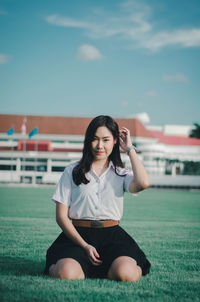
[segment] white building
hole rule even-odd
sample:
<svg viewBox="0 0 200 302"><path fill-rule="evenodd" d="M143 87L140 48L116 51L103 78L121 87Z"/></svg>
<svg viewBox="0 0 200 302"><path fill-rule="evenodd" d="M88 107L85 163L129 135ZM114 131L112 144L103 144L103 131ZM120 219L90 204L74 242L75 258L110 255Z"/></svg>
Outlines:
<svg viewBox="0 0 200 302"><path fill-rule="evenodd" d="M27 134L36 126L39 128L39 133L28 139L28 135L22 135L20 131L24 116L17 115L0 115L0 183L16 183L45 184L56 184L61 174L61 173L69 162L79 160L81 156L82 152L85 131L89 123L92 118L66 117L27 116ZM146 128L141 122L135 119L116 119L120 127L125 126L130 129L133 143L137 148L139 152L138 154L144 165L150 177L151 186L182 187L187 187L200 188L200 139L186 137L186 133L189 127L182 128L178 126L160 128L150 127ZM130 166L129 159L126 154L122 154L122 159L126 166ZM15 131L13 135L6 134L6 131L13 126L14 125ZM177 135L178 130L179 136Z"/></svg>

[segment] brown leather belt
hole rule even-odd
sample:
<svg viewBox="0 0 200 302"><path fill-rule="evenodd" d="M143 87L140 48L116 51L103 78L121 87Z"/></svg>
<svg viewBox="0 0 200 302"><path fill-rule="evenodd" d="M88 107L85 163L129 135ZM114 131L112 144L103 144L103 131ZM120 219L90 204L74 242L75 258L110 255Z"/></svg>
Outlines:
<svg viewBox="0 0 200 302"><path fill-rule="evenodd" d="M103 220L105 221L101 220L82 220L72 219L72 223L74 226L83 227L99 228L110 227L115 226L119 224L119 221L115 220Z"/></svg>

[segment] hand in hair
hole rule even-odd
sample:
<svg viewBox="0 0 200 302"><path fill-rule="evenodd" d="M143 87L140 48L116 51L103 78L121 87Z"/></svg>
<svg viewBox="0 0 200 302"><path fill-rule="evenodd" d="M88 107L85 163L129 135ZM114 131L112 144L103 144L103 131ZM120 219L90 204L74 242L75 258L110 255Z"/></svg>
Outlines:
<svg viewBox="0 0 200 302"><path fill-rule="evenodd" d="M132 146L131 138L130 136L130 132L127 128L123 127L121 128L123 129L119 130L120 135L119 136L119 140L120 146L123 150L123 151L127 152L128 148Z"/></svg>

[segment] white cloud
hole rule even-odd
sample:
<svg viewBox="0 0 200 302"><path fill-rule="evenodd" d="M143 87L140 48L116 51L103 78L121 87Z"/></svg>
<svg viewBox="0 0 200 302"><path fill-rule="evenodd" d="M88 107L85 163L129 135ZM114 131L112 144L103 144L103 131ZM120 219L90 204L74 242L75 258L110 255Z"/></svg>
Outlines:
<svg viewBox="0 0 200 302"><path fill-rule="evenodd" d="M78 53L78 58L83 61L88 61L101 60L103 57L99 50L96 48L94 46L85 44L86 45L83 45L79 48Z"/></svg>
<svg viewBox="0 0 200 302"><path fill-rule="evenodd" d="M151 91L146 91L145 95L149 97L157 97L158 95L156 91L150 90Z"/></svg>
<svg viewBox="0 0 200 302"><path fill-rule="evenodd" d="M144 106L144 102L141 100L137 102L137 107L139 108L143 108Z"/></svg>
<svg viewBox="0 0 200 302"><path fill-rule="evenodd" d="M200 28L177 29L167 30L163 30L161 31L152 24L151 20L153 12L150 6L141 1L132 1L128 0L116 5L114 14L102 9L93 9L90 13L90 19L84 20L79 20L57 14L50 15L46 17L46 21L51 24L64 27L78 28L85 31L86 35L93 39L103 39L113 37L115 37L123 40L129 42L129 47L147 49L154 52L162 49L165 47L170 47L174 46L183 48L200 46Z"/></svg>
<svg viewBox="0 0 200 302"><path fill-rule="evenodd" d="M79 21L68 17L63 17L57 14L52 14L54 15L50 15L45 18L47 22L53 25L64 27L68 27L83 28L89 28L91 25L88 23L83 21Z"/></svg>
<svg viewBox="0 0 200 302"><path fill-rule="evenodd" d="M46 16L45 20L49 23L53 25L64 27L78 28L86 30L86 34L93 39L97 39L113 37L115 36L123 39L134 40L140 39L141 34L147 32L151 30L151 25L146 21L146 17L145 12L136 10L134 13L128 13L124 14L119 13L119 15L108 15L102 12L97 14L94 10L95 22L74 19L67 16L62 16L58 14L54 14L52 15Z"/></svg>
<svg viewBox="0 0 200 302"><path fill-rule="evenodd" d="M163 80L166 82L177 82L188 83L189 81L187 77L183 74L179 73L172 75L163 75Z"/></svg>
<svg viewBox="0 0 200 302"><path fill-rule="evenodd" d="M162 48L169 46L176 46L184 48L191 47L200 46L200 29L196 28L198 29L177 30L176 30L169 32L161 32L154 34L153 34L145 40L141 40L141 46L145 48L149 49L153 51L157 51L161 49Z"/></svg>
<svg viewBox="0 0 200 302"><path fill-rule="evenodd" d="M0 53L0 64L5 64L9 63L9 62L11 58L9 55L4 54Z"/></svg>
<svg viewBox="0 0 200 302"><path fill-rule="evenodd" d="M135 118L139 120L143 123L146 124L150 122L150 120L149 116L146 112L142 112L137 114L132 114L128 115L128 118Z"/></svg>
<svg viewBox="0 0 200 302"><path fill-rule="evenodd" d="M136 118L140 120L142 123L146 124L150 122L150 120L149 115L145 112L141 112L143 113L138 113L136 116Z"/></svg>
<svg viewBox="0 0 200 302"><path fill-rule="evenodd" d="M122 107L125 108L128 106L128 101L124 100L123 100L121 104Z"/></svg>

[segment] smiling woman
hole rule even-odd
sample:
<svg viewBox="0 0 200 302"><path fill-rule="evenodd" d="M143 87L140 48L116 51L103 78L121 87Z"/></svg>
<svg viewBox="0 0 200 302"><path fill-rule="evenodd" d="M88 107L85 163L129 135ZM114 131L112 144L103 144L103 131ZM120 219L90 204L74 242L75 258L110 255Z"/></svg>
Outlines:
<svg viewBox="0 0 200 302"><path fill-rule="evenodd" d="M98 128L95 135L91 145L93 154L94 156L94 161L96 161L99 159L103 159L103 158L107 159L109 157L112 152L114 145L115 144L117 140L113 138L113 136L109 129L107 127L103 126Z"/></svg>
<svg viewBox="0 0 200 302"><path fill-rule="evenodd" d="M144 189L148 186L148 176L132 145L129 130L124 127L119 131L117 123L111 117L102 115L93 119L89 125L86 132L83 151L83 155L80 162L71 164L67 166L61 177L52 199L56 202L56 221L63 231L50 247L47 252L45 273L53 277L72 280L76 279L93 278L107 278L112 280L129 281L136 281L140 279L142 275L148 274L150 269L150 264L145 255L133 238L119 226L119 222L122 216L123 210L123 198L124 192L136 193ZM132 167L132 171L125 169L121 160L119 146L126 152L130 158Z"/></svg>

